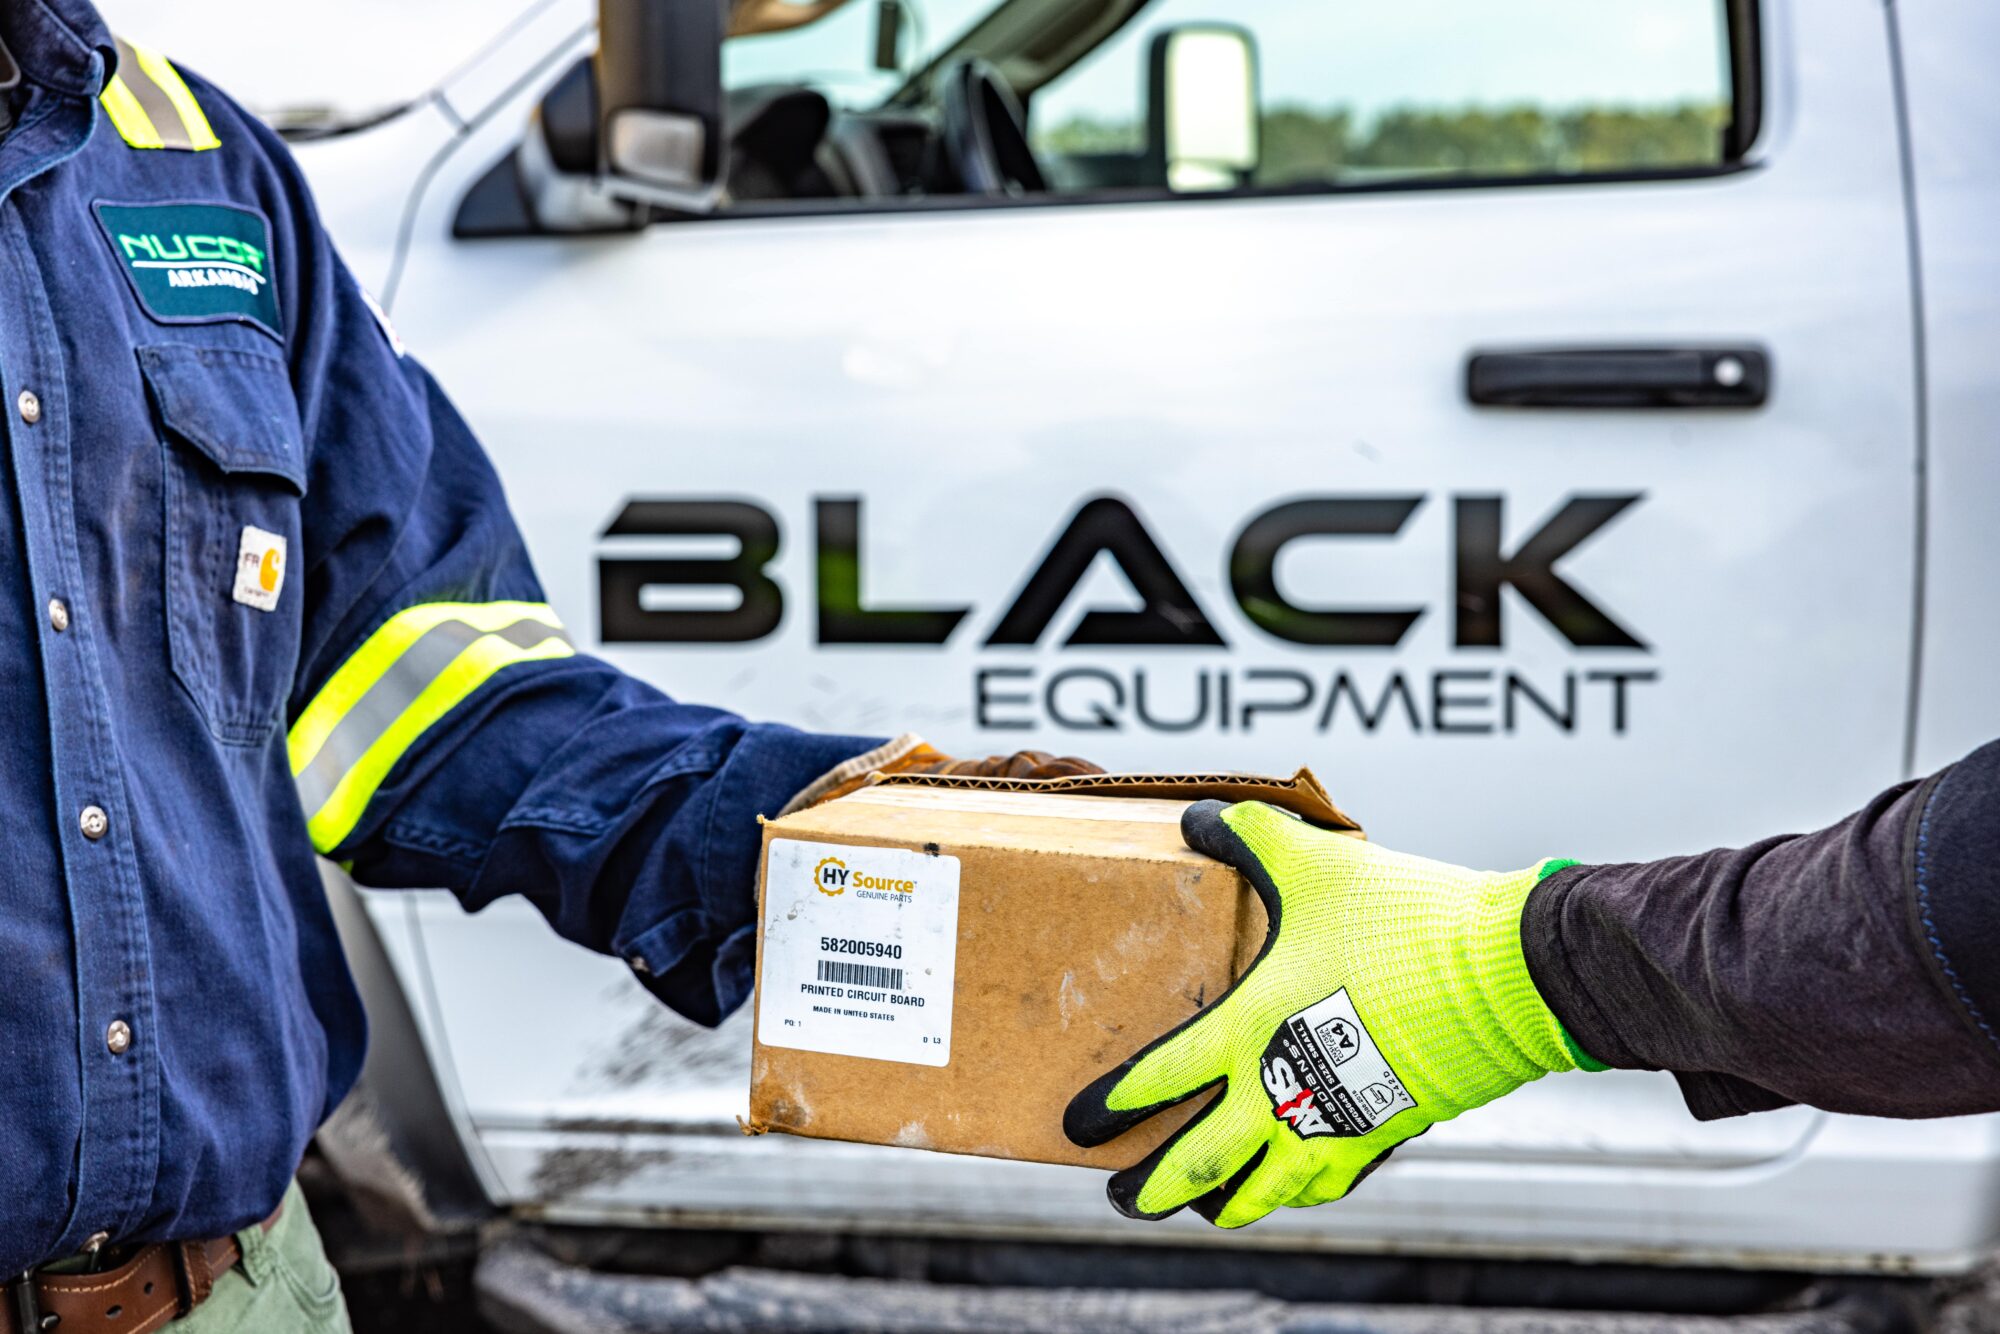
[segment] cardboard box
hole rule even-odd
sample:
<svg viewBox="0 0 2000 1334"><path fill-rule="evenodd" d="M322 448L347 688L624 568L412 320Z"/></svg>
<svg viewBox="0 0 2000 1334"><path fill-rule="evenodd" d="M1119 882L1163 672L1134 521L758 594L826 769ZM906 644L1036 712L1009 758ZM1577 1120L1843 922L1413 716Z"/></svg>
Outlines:
<svg viewBox="0 0 2000 1334"><path fill-rule="evenodd" d="M1163 1115L1098 1149L1078 1149L1061 1134L1062 1111L1077 1090L1223 993L1263 945L1266 915L1254 894L1232 869L1185 848L1177 827L1184 806L1204 797L1269 800L1329 828L1359 833L1307 770L1288 780L1218 775L1118 775L1030 782L943 778L887 778L844 798L766 824L760 891L756 1032L748 1129L1046 1162L1118 1167L1135 1162L1193 1114L1194 1104Z"/></svg>

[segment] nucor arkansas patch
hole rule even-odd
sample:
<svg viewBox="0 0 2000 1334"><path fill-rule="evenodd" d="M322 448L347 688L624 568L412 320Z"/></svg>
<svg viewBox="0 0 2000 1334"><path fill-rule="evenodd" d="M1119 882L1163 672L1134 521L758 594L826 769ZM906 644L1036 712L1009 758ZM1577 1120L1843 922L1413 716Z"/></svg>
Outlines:
<svg viewBox="0 0 2000 1334"><path fill-rule="evenodd" d="M281 338L269 224L261 213L245 207L212 203L123 204L99 200L92 208L141 306L154 320L167 324L244 321Z"/></svg>
<svg viewBox="0 0 2000 1334"><path fill-rule="evenodd" d="M1286 1122L1302 1138L1321 1136L1354 1137L1365 1135L1396 1114L1417 1105L1380 1052L1344 989L1285 1019L1268 1044L1262 1060L1262 1078L1276 1118Z"/></svg>

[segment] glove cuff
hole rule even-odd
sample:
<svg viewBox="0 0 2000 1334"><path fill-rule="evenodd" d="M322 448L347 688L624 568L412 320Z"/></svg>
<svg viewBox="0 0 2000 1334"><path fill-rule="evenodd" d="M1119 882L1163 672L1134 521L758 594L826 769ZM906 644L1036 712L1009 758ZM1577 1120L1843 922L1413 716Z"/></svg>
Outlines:
<svg viewBox="0 0 2000 1334"><path fill-rule="evenodd" d="M1499 1037L1520 1056L1522 1080L1553 1072L1598 1066L1576 1048L1535 987L1526 963L1521 940L1521 920L1528 894L1543 877L1574 862L1550 858L1527 870L1487 878L1481 885L1463 941L1464 958Z"/></svg>
<svg viewBox="0 0 2000 1334"><path fill-rule="evenodd" d="M794 795L777 814L782 817L846 794L860 787L876 772L890 772L909 765L918 754L930 749L915 733L904 733L863 754L850 758L824 774Z"/></svg>
<svg viewBox="0 0 2000 1334"><path fill-rule="evenodd" d="M1588 1072L1601 1072L1612 1068L1585 1051L1565 1027L1558 1023L1563 1043L1576 1068ZM1535 868L1535 885L1559 871L1581 864L1574 858L1552 858L1545 860Z"/></svg>

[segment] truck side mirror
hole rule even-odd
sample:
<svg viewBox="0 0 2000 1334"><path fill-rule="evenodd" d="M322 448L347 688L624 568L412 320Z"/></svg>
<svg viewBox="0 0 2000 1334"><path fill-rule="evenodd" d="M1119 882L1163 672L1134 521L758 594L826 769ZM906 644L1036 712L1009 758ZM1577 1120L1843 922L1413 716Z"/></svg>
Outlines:
<svg viewBox="0 0 2000 1334"><path fill-rule="evenodd" d="M1242 185L1258 165L1260 150L1258 76L1254 38L1247 30L1233 25L1201 23L1170 27L1155 34L1150 45L1147 83L1149 177L1178 192L1228 190Z"/></svg>
<svg viewBox="0 0 2000 1334"><path fill-rule="evenodd" d="M727 20L727 0L599 0L599 48L594 61L599 167L607 193L636 202L701 214L713 211L720 194L725 156L721 54Z"/></svg>

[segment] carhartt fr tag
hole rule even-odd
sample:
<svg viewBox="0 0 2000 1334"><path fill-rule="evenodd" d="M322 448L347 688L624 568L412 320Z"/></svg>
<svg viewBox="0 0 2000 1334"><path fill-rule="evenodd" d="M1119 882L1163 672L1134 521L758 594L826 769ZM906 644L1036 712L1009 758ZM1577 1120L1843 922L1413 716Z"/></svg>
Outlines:
<svg viewBox="0 0 2000 1334"><path fill-rule="evenodd" d="M235 601L264 612L275 611L282 590L286 553L286 539L282 536L245 524L241 534L233 595Z"/></svg>

